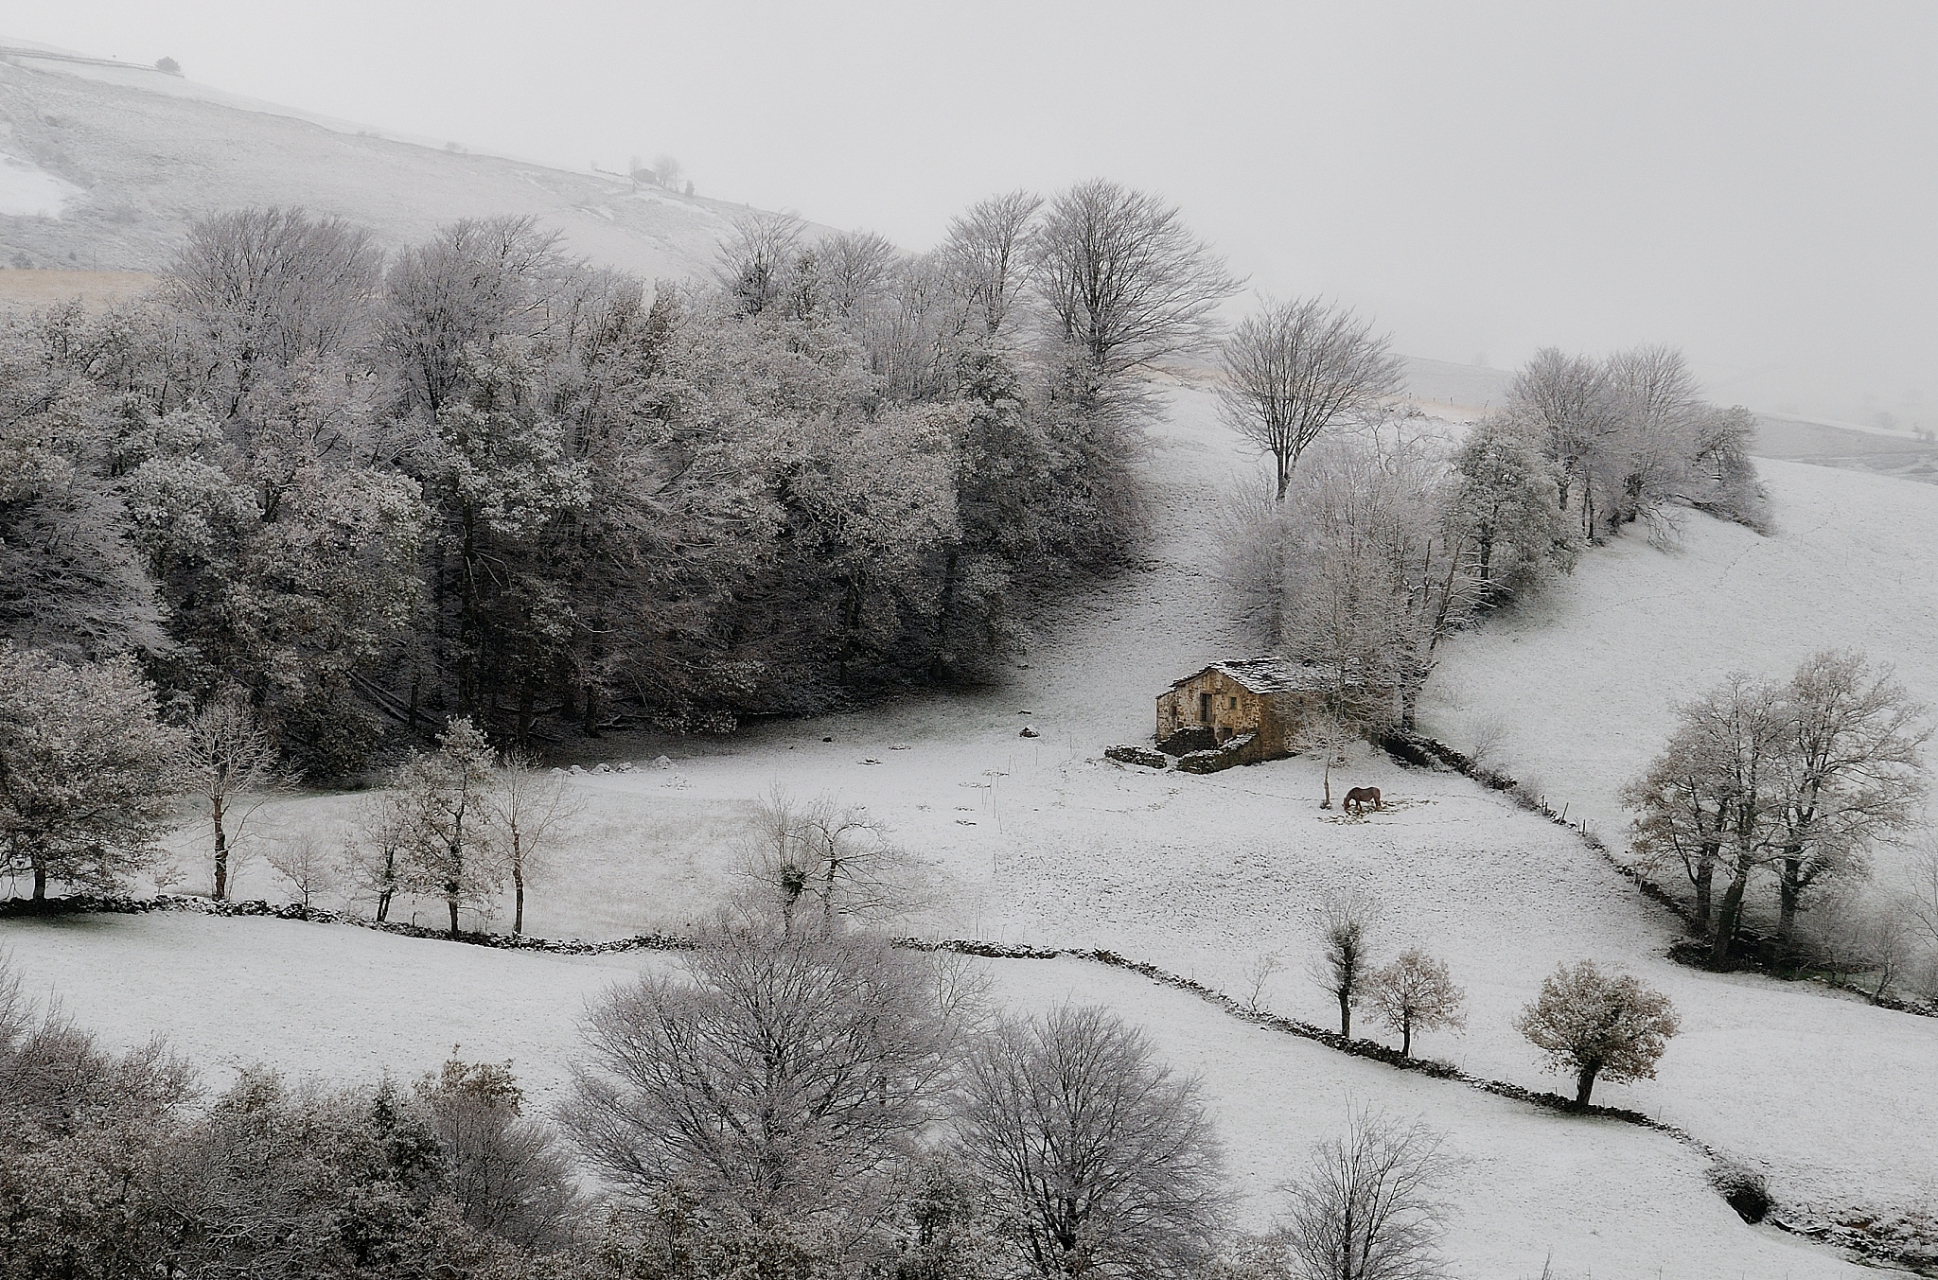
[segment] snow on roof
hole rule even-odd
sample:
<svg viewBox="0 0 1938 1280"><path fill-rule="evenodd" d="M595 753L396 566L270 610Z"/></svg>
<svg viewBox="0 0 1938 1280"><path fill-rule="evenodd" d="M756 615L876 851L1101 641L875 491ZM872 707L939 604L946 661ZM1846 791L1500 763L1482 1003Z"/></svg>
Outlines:
<svg viewBox="0 0 1938 1280"><path fill-rule="evenodd" d="M1291 690L1322 690L1331 687L1331 678L1323 668L1276 657L1262 657L1246 660L1236 660L1214 663L1200 671L1173 683L1174 689L1211 671L1221 672L1251 692L1267 694Z"/></svg>

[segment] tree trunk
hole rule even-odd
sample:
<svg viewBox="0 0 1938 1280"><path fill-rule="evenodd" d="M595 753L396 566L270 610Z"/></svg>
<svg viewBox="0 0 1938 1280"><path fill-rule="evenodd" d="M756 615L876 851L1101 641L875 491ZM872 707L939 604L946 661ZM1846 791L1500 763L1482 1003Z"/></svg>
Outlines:
<svg viewBox="0 0 1938 1280"><path fill-rule="evenodd" d="M515 893L515 917L512 931L514 935L522 934L522 929L525 889L521 866L514 861L513 870Z"/></svg>
<svg viewBox="0 0 1938 1280"><path fill-rule="evenodd" d="M1708 932L1711 920L1715 853L1713 849L1705 849L1700 856L1696 872L1692 879L1695 886L1697 926L1700 931Z"/></svg>
<svg viewBox="0 0 1938 1280"><path fill-rule="evenodd" d="M1747 883L1747 870L1739 870L1733 877L1725 893L1717 913L1709 964L1711 968L1724 968L1731 957L1731 949L1740 918L1742 902Z"/></svg>
<svg viewBox="0 0 1938 1280"><path fill-rule="evenodd" d="M212 803L212 819L215 843L213 896L216 901L226 900L228 888L228 864L229 860L222 799L218 796Z"/></svg>
<svg viewBox="0 0 1938 1280"><path fill-rule="evenodd" d="M1330 796L1329 776L1333 757L1333 751L1329 743L1325 747L1325 762L1322 775L1322 782L1324 790L1324 799L1322 803L1322 810L1330 810L1332 806Z"/></svg>
<svg viewBox="0 0 1938 1280"><path fill-rule="evenodd" d="M1779 881L1779 907L1778 940L1780 952L1787 954L1793 939L1796 918L1805 886L1802 875L1802 859L1796 856L1786 856L1783 861Z"/></svg>
<svg viewBox="0 0 1938 1280"><path fill-rule="evenodd" d="M584 700L582 725L583 731L587 737L595 738L599 736L596 719L597 700L594 686L587 682L583 687Z"/></svg>
<svg viewBox="0 0 1938 1280"><path fill-rule="evenodd" d="M1578 1072L1575 1105L1584 1109L1588 1106L1593 1085L1601 1067L1599 1062L1582 1067Z"/></svg>
<svg viewBox="0 0 1938 1280"><path fill-rule="evenodd" d="M1350 1040L1351 1012L1350 993L1343 990L1338 993L1341 1024L1341 1036Z"/></svg>
<svg viewBox="0 0 1938 1280"><path fill-rule="evenodd" d="M33 879L32 900L37 901L44 901L46 897L47 878L47 870L44 861L37 857L33 860Z"/></svg>
<svg viewBox="0 0 1938 1280"><path fill-rule="evenodd" d="M386 889L378 893L376 913L376 922L381 923L386 921L393 895L391 890Z"/></svg>
<svg viewBox="0 0 1938 1280"><path fill-rule="evenodd" d="M1402 1015L1402 1058L1410 1057L1411 1023L1410 1016Z"/></svg>
<svg viewBox="0 0 1938 1280"><path fill-rule="evenodd" d="M455 897L447 899L449 915L449 930L451 938L456 939L459 935L459 905L457 899Z"/></svg>

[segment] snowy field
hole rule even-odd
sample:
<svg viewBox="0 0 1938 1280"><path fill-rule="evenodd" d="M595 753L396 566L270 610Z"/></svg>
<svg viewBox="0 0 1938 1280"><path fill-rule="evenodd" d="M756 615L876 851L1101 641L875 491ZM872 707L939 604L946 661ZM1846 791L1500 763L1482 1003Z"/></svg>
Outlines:
<svg viewBox="0 0 1938 1280"><path fill-rule="evenodd" d="M1148 737L1156 692L1238 645L1223 629L1207 524L1214 495L1246 462L1200 392L1179 391L1153 461L1168 480L1146 564L1045 619L1000 688L761 728L727 740L611 740L583 761L673 757L675 767L573 779L589 806L570 856L531 893L527 928L543 936L605 937L684 925L732 890L738 825L770 785L862 803L931 867L935 891L906 924L928 933L1119 950L1237 993L1255 956L1282 955L1264 1002L1281 1013L1324 1024L1329 1000L1305 976L1312 905L1332 886L1367 885L1384 899L1383 951L1419 944L1446 960L1469 995L1467 1032L1421 1036L1417 1049L1481 1075L1555 1088L1509 1022L1556 964L1585 957L1625 965L1673 998L1684 1022L1655 1082L1597 1088L1596 1100L1658 1116L1762 1168L1787 1209L1913 1211L1938 1204L1936 1022L1882 1011L1813 988L1689 971L1661 959L1674 925L1571 834L1451 775L1404 769L1367 754L1334 775L1334 785L1377 784L1397 803L1361 822L1318 811L1319 768L1296 759L1205 777L1153 773L1099 761L1103 745ZM1452 1251L1462 1277L1534 1278L1552 1249L1556 1276L1833 1276L1856 1270L1769 1228L1748 1228L1703 1184L1700 1156L1670 1139L1623 1125L1572 1120L1260 1031L1135 977L1076 962L991 964L1004 1003L1034 1009L1066 997L1103 1002L1146 1025L1172 1063L1205 1076L1252 1224L1270 1217L1271 1191L1358 1100L1426 1117L1468 1163ZM1651 749L1664 704L1754 651L1778 666L1839 637L1827 600L1877 607L1875 651L1930 688L1930 650L1908 648L1928 582L1885 593L1891 574L1916 575L1901 532L1938 500L1938 488L1771 463L1778 540L1693 518L1677 554L1625 544L1588 556L1547 617L1503 619L1457 646L1433 712L1448 720L1511 707L1534 727L1502 749L1535 752L1556 801L1613 789ZM571 959L388 938L354 928L148 915L0 926L0 939L36 986L60 992L76 1015L129 1039L163 1031L216 1072L257 1057L297 1069L412 1074L450 1053L513 1062L542 1098L556 1090L585 998L648 963L635 956ZM1656 610L1662 648L1646 659L1606 636L1592 653L1634 675L1600 690L1564 689L1568 652L1543 626L1587 636L1627 622L1631 597ZM1786 633L1706 606L1716 582L1759 566L1796 596ZM322 797L281 801L251 819L259 836L342 823L352 801ZM243 894L287 897L260 861L244 873ZM1604 621L1571 622L1597 590ZM1685 596L1672 614L1661 576L1672 572ZM183 883L203 877L182 835Z"/></svg>

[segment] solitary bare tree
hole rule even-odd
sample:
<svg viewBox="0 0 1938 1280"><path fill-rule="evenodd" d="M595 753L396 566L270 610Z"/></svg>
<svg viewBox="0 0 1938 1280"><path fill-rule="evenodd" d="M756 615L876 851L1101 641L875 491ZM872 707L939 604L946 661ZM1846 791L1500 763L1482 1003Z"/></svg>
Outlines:
<svg viewBox="0 0 1938 1280"><path fill-rule="evenodd" d="M1667 1040L1679 1031L1679 1021L1668 998L1628 974L1605 974L1591 961L1583 961L1571 966L1563 965L1545 980L1537 999L1522 1010L1515 1023L1517 1029L1547 1056L1553 1070L1574 1075L1577 1107L1586 1107L1597 1079L1622 1082L1653 1077Z"/></svg>
<svg viewBox="0 0 1938 1280"><path fill-rule="evenodd" d="M590 1059L576 1066L562 1121L595 1169L627 1197L645 1201L677 1188L692 1196L704 1221L757 1226L863 1224L881 1207L887 1184L933 1118L947 1064L948 1029L933 988L930 957L895 948L873 935L783 931L766 923L724 920L706 926L685 961L684 977L650 976L613 992L587 1018Z"/></svg>
<svg viewBox="0 0 1938 1280"><path fill-rule="evenodd" d="M583 798L571 793L562 781L540 771L536 758L523 752L508 752L496 774L494 783L484 795L485 807L491 819L491 833L498 854L513 883L515 905L512 933L522 934L526 886L531 874L542 868L545 858L559 846L572 820L584 811Z"/></svg>
<svg viewBox="0 0 1938 1280"><path fill-rule="evenodd" d="M407 842L411 834L407 797L400 791L386 789L369 793L359 799L346 842L345 861L357 889L373 898L376 921L384 922L397 892L403 887L408 868L404 860Z"/></svg>
<svg viewBox="0 0 1938 1280"><path fill-rule="evenodd" d="M286 879L299 896L300 905L307 911L315 894L333 889L338 882L341 866L336 857L313 830L300 830L290 835L275 839L264 856L266 862Z"/></svg>
<svg viewBox="0 0 1938 1280"><path fill-rule="evenodd" d="M1408 950L1391 964L1373 973L1367 984L1367 998L1381 1021L1402 1035L1402 1057L1409 1056L1413 1031L1463 1026L1464 991L1452 982L1447 965L1416 950Z"/></svg>
<svg viewBox="0 0 1938 1280"><path fill-rule="evenodd" d="M1232 428L1274 459L1277 501L1283 502L1300 455L1327 427L1352 418L1402 387L1403 367L1386 336L1375 336L1369 321L1361 320L1351 310L1315 297L1283 303L1267 301L1262 311L1242 321L1225 342L1222 355L1224 382L1218 391L1225 418Z"/></svg>
<svg viewBox="0 0 1938 1280"><path fill-rule="evenodd" d="M1452 1163L1442 1150L1443 1136L1418 1121L1404 1124L1375 1111L1354 1109L1345 1135L1317 1145L1307 1171L1287 1185L1289 1209L1275 1237L1298 1264L1297 1275L1312 1280L1436 1280L1444 1275L1439 1250L1446 1208L1437 1191L1452 1174Z"/></svg>
<svg viewBox="0 0 1938 1280"><path fill-rule="evenodd" d="M784 928L792 929L803 898L818 906L819 928L825 935L834 931L838 918L873 921L911 904L915 890L912 862L906 852L888 838L884 827L861 806L848 805L828 794L801 801L777 786L759 801L747 841L741 872L778 903Z"/></svg>
<svg viewBox="0 0 1938 1280"><path fill-rule="evenodd" d="M965 1101L957 1123L959 1152L978 1179L988 1204L1028 1272L1041 1276L1173 1280L1196 1275L1211 1255L1224 1212L1221 1155L1194 1081L1179 1080L1155 1061L1145 1036L1102 1008L1065 1006L1037 1020L1005 1022L975 1045L966 1066Z"/></svg>
<svg viewBox="0 0 1938 1280"><path fill-rule="evenodd" d="M1323 950L1313 959L1310 971L1315 981L1338 1001L1342 1037L1350 1037L1352 1007L1362 998L1371 969L1371 932L1381 912L1377 898L1367 891L1355 888L1327 892L1314 915Z"/></svg>
<svg viewBox="0 0 1938 1280"><path fill-rule="evenodd" d="M213 831L213 896L217 901L228 898L231 844L239 838L254 805L237 815L232 810L237 798L284 788L289 780L278 768L279 754L273 741L253 710L246 690L231 682L221 685L186 725L182 763L184 776L205 810Z"/></svg>
<svg viewBox="0 0 1938 1280"><path fill-rule="evenodd" d="M1176 208L1155 197L1102 179L1085 182L1057 194L1033 236L1033 282L1062 340L1081 350L1098 374L1110 380L1169 356L1209 346L1218 333L1217 307L1241 287L1216 254L1185 227Z"/></svg>

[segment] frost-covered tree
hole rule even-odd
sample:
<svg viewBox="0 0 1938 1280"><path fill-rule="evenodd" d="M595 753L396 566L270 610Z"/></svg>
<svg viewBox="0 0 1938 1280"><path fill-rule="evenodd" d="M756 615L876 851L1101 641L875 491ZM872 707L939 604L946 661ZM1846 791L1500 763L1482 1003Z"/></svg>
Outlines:
<svg viewBox="0 0 1938 1280"><path fill-rule="evenodd" d="M978 320L985 339L995 341L1007 332L1018 301L1029 284L1032 267L1029 234L1035 218L1044 201L1038 196L1020 189L981 200L951 220L941 255L963 298Z"/></svg>
<svg viewBox="0 0 1938 1280"><path fill-rule="evenodd" d="M1696 890L1700 924L1708 921L1707 909L1718 873L1726 879L1714 920L1709 963L1720 968L1730 963L1750 880L1776 860L1779 811L1773 780L1780 774L1783 730L1778 686L1737 673L1705 695L1678 708L1679 728L1645 775L1625 791L1625 802L1637 811L1637 850L1649 858L1676 857Z"/></svg>
<svg viewBox="0 0 1938 1280"><path fill-rule="evenodd" d="M1050 317L1055 337L1079 351L1091 369L1108 381L1172 355L1207 347L1218 334L1217 308L1242 285L1227 272L1224 261L1185 227L1178 209L1155 196L1100 179L1080 183L1053 196L1032 234L1032 288Z"/></svg>
<svg viewBox="0 0 1938 1280"><path fill-rule="evenodd" d="M679 977L650 975L596 1004L586 1023L590 1054L576 1067L562 1122L590 1163L624 1198L642 1203L675 1191L693 1197L692 1213L709 1225L766 1229L791 1226L855 1238L880 1222L894 1180L937 1115L947 1071L948 1031L936 993L930 959L869 935L781 929L761 922L716 921L701 931Z"/></svg>
<svg viewBox="0 0 1938 1280"><path fill-rule="evenodd" d="M795 290L805 229L801 220L792 214L753 212L735 220L733 234L722 247L717 275L724 291L742 313L755 316L780 304L784 295Z"/></svg>
<svg viewBox="0 0 1938 1280"><path fill-rule="evenodd" d="M957 1148L1024 1271L1039 1276L1091 1276L1177 1280L1199 1274L1216 1247L1226 1204L1220 1149L1194 1080L1180 1079L1156 1060L1144 1035L1102 1008L1065 1005L1035 1020L1004 1022L976 1042L965 1065L964 1100L955 1122Z"/></svg>
<svg viewBox="0 0 1938 1280"><path fill-rule="evenodd" d="M410 867L407 851L412 833L409 797L401 791L387 788L362 795L356 804L345 849L345 861L356 891L371 898L376 921L385 922L396 894L405 887Z"/></svg>
<svg viewBox="0 0 1938 1280"><path fill-rule="evenodd" d="M1348 309L1315 297L1280 303L1267 300L1260 312L1240 322L1223 344L1219 399L1227 424L1272 459L1278 502L1284 502L1299 457L1328 427L1351 420L1403 386L1403 366L1390 349L1390 338L1374 334L1370 323Z"/></svg>
<svg viewBox="0 0 1938 1280"><path fill-rule="evenodd" d="M1311 976L1338 1004L1342 1037L1350 1037L1352 1008L1363 1000L1372 972L1372 933L1383 911L1377 897L1368 891L1354 888L1326 892L1314 913L1313 925L1321 946L1308 968Z"/></svg>
<svg viewBox="0 0 1938 1280"><path fill-rule="evenodd" d="M1781 704L1780 770L1771 779L1777 785L1779 941L1788 945L1807 892L1823 879L1867 874L1867 854L1875 842L1910 830L1921 815L1930 787L1922 752L1933 731L1929 709L1916 702L1888 666L1874 664L1858 653L1823 651L1805 659L1785 686Z"/></svg>
<svg viewBox="0 0 1938 1280"><path fill-rule="evenodd" d="M1591 961L1583 960L1572 966L1563 965L1545 979L1537 999L1523 1009L1515 1021L1516 1029L1545 1054L1551 1069L1573 1076L1576 1085L1575 1106L1587 1107L1594 1084L1603 1079L1619 1083L1652 1078L1667 1041L1679 1031L1679 1021L1668 998L1626 973L1605 974Z"/></svg>
<svg viewBox="0 0 1938 1280"><path fill-rule="evenodd" d="M1578 554L1578 540L1560 506L1559 490L1548 463L1522 423L1496 415L1476 424L1455 453L1447 518L1457 544L1471 549L1472 569L1484 602L1500 602L1537 586L1550 572L1571 572Z"/></svg>
<svg viewBox="0 0 1938 1280"><path fill-rule="evenodd" d="M204 808L213 836L213 897L219 901L228 897L231 847L241 834L250 812L234 813L236 803L249 795L283 787L289 779L280 769L280 753L251 705L246 689L228 682L217 689L185 725L182 755L182 779Z"/></svg>
<svg viewBox="0 0 1938 1280"><path fill-rule="evenodd" d="M90 314L77 302L30 316L0 319L0 635L71 659L102 657L139 647L159 648L165 643L153 587L128 542L122 476L149 416L120 391L130 349L144 345L137 316Z"/></svg>
<svg viewBox="0 0 1938 1280"><path fill-rule="evenodd" d="M512 881L514 893L513 934L522 934L527 883L535 873L542 873L551 857L562 847L571 824L584 810L584 800L568 790L563 781L541 771L536 756L516 750L505 755L491 787L483 795L490 818L491 836L504 869Z"/></svg>
<svg viewBox="0 0 1938 1280"><path fill-rule="evenodd" d="M0 642L0 872L31 876L33 899L44 899L51 879L79 888L109 890L149 862L169 816L169 803L178 787L179 735L158 720L153 690L127 658L71 665L8 641Z"/></svg>
<svg viewBox="0 0 1938 1280"><path fill-rule="evenodd" d="M439 735L436 752L415 754L393 777L390 785L401 795L404 811L402 888L443 901L448 909L450 936L457 937L461 909L479 910L488 904L502 877L502 867L492 847L492 792L495 782L496 755L481 730L460 716Z"/></svg>
<svg viewBox="0 0 1938 1280"><path fill-rule="evenodd" d="M1410 1056L1412 1034L1417 1030L1433 1030L1464 1025L1464 991L1453 982L1447 965L1416 949L1407 950L1390 964L1372 973L1366 984L1366 999L1382 1022L1402 1036L1401 1056Z"/></svg>
<svg viewBox="0 0 1938 1280"><path fill-rule="evenodd" d="M383 259L368 231L334 218L313 218L300 208L271 208L216 213L191 224L184 246L166 276L165 295L187 322L197 349L207 402L224 420L248 413L252 393L306 357L333 355L371 336Z"/></svg>
<svg viewBox="0 0 1938 1280"><path fill-rule="evenodd" d="M1823 652L1809 657L1785 683L1734 675L1713 691L1677 709L1679 726L1646 774L1624 790L1625 803L1636 812L1637 849L1647 857L1680 861L1695 889L1698 925L1706 925L1717 872L1728 878L1714 924L1711 963L1728 964L1750 882L1767 869L1777 881L1779 939L1789 944L1807 893L1820 881L1866 876L1869 850L1877 840L1901 834L1914 824L1929 788L1922 769L1922 750L1932 731L1928 716L1891 673L1855 653Z"/></svg>
<svg viewBox="0 0 1938 1280"><path fill-rule="evenodd" d="M779 908L783 931L792 930L804 905L816 915L813 927L830 936L846 922L879 920L909 907L916 891L914 869L909 853L890 840L882 823L861 806L849 805L828 794L800 800L777 786L759 801L747 837L743 873Z"/></svg>

